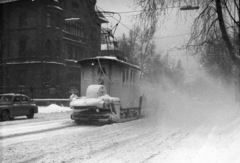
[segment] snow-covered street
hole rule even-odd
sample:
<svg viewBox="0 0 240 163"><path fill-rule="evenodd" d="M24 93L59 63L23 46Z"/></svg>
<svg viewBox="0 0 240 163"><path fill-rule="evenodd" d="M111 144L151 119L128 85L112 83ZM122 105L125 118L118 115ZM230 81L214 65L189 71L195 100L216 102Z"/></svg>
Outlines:
<svg viewBox="0 0 240 163"><path fill-rule="evenodd" d="M0 163L240 163L240 54L239 31L240 5L238 0L0 0Z"/></svg>
<svg viewBox="0 0 240 163"><path fill-rule="evenodd" d="M226 100L224 102L214 98L210 101L197 100L187 101L188 97L184 96L180 96L175 92L172 94L165 94L161 97L160 106L152 115L138 120L122 123L117 123L109 125L76 125L70 118L70 108L53 105L46 107L39 107L39 112L33 120L23 119L0 123L3 132L4 129L13 131L19 127L32 128L46 125L46 129L50 125L59 125L63 127L59 128L51 129L41 132L36 132L8 137L1 137L1 162L6 163L29 162L77 162L75 163L83 162L90 163L103 162L132 163L141 162L156 163L160 162L167 163L227 163L225 162L238 163L240 160L240 156L238 152L240 147L240 121L238 107L237 105ZM173 103L170 101L178 101Z"/></svg>
<svg viewBox="0 0 240 163"><path fill-rule="evenodd" d="M185 126L181 127L161 125L161 121L155 121L148 119L143 119L135 121L98 127L90 126L77 126L70 128L66 128L36 135L29 135L16 144L7 145L1 148L2 158L2 162L69 162L142 162L163 162L167 163L172 162L180 163L193 162L216 162L220 163L231 162L239 162L240 158L238 151L240 144L239 138L240 130L240 119L237 119L228 125L220 126L203 124L195 126ZM41 139L30 139L34 137L40 136Z"/></svg>

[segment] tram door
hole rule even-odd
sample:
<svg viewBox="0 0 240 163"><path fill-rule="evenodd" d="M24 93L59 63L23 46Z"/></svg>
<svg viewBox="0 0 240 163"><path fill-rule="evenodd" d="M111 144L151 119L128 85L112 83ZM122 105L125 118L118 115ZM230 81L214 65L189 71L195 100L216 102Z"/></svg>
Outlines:
<svg viewBox="0 0 240 163"><path fill-rule="evenodd" d="M86 91L89 85L93 84L92 79L92 66L83 66L81 69L81 77L82 75L81 80L81 96L85 96L86 95Z"/></svg>
<svg viewBox="0 0 240 163"><path fill-rule="evenodd" d="M110 81L109 66L105 64L100 64L102 65L97 65L94 67L93 74L94 75L93 80L94 84L98 84L103 85L106 87L107 91L108 94L110 91Z"/></svg>

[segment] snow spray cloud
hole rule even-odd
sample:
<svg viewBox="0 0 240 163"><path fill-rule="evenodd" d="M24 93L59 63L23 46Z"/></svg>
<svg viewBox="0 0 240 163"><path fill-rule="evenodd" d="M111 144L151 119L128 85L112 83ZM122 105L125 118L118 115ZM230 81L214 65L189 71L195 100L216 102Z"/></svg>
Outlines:
<svg viewBox="0 0 240 163"><path fill-rule="evenodd" d="M147 99L147 106L151 111L151 119L155 119L159 123L163 123L169 125L175 125L179 126L186 125L213 124L220 124L228 122L234 120L239 113L239 108L237 103L235 102L234 91L233 87L229 86L227 88L217 81L205 76L201 76L203 77L197 78L189 83L184 83L180 88L174 84L167 78L157 83L143 82L143 87L142 87Z"/></svg>

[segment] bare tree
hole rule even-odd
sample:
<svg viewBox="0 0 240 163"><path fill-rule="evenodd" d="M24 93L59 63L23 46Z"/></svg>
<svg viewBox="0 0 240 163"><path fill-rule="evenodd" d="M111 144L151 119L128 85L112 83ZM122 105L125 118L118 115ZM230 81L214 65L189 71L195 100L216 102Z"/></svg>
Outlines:
<svg viewBox="0 0 240 163"><path fill-rule="evenodd" d="M205 46L210 42L208 41L214 39L218 40L222 38L227 48L228 54L234 64L240 68L239 40L239 0L135 0L136 5L142 7L143 11L140 15L141 20L143 20L143 24L149 24L148 28L155 32L160 15L163 16L166 14L166 11L174 6L181 6L196 5L196 4L200 6L201 11L197 17L194 21L191 31L191 37L188 43L187 47L191 48L194 47L196 53L200 52L205 50ZM231 40L238 40L236 44ZM220 29L220 36L219 34L217 29ZM190 14L187 11L186 14Z"/></svg>
<svg viewBox="0 0 240 163"><path fill-rule="evenodd" d="M139 36L140 28L136 26L133 26L133 27L130 31L128 36L125 35L127 34L123 34L122 37L118 38L119 46L120 50L127 56L124 57L128 58L128 61L132 63L136 64L138 63L136 59L137 57L138 52L137 52L139 48L138 41Z"/></svg>
<svg viewBox="0 0 240 163"><path fill-rule="evenodd" d="M149 57L153 56L155 53L155 43L152 41L153 37L153 33L151 33L152 31L148 29L143 26L140 27L140 26L136 24L131 30L130 30L128 38L124 33L123 36L120 38L118 38L119 42L119 46L120 50L126 54L130 62L140 65L141 69L142 67L143 72L146 67L146 63Z"/></svg>
<svg viewBox="0 0 240 163"><path fill-rule="evenodd" d="M219 79L220 80L226 82L231 82L234 76L233 71L232 72L233 66L232 61L229 55L228 56L228 51L222 38L219 40L208 40L207 46L206 47L204 51L204 53L202 53L200 57L200 61L205 70L212 76Z"/></svg>
<svg viewBox="0 0 240 163"><path fill-rule="evenodd" d="M153 38L154 32L150 29L147 28L147 26L142 26L139 35L139 40L138 38L139 44L139 48L138 61L140 65L143 73L146 67L146 62L150 56L151 57L154 56L155 52L155 44L153 40Z"/></svg>

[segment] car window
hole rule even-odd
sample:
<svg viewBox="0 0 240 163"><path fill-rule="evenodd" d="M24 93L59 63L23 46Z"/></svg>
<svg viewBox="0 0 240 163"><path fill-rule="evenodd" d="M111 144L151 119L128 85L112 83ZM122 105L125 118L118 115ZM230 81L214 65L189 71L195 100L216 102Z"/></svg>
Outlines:
<svg viewBox="0 0 240 163"><path fill-rule="evenodd" d="M15 96L14 101L15 102L20 102L20 96Z"/></svg>
<svg viewBox="0 0 240 163"><path fill-rule="evenodd" d="M5 96L0 96L0 102L11 102L12 100L12 96L6 95L8 96L3 95Z"/></svg>
<svg viewBox="0 0 240 163"><path fill-rule="evenodd" d="M29 101L27 97L23 96L22 97L22 102L28 102Z"/></svg>

